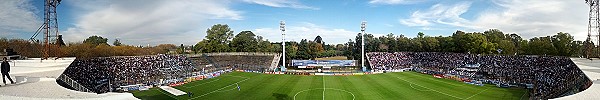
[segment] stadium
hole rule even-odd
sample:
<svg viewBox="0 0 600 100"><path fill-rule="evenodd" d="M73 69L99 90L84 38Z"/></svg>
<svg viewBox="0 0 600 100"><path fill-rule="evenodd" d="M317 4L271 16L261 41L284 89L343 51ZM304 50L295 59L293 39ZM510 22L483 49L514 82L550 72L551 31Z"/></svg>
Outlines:
<svg viewBox="0 0 600 100"><path fill-rule="evenodd" d="M570 1L557 0L520 2L516 1L436 1L384 0L350 1L248 0L184 1L120 1L77 1L47 0L39 1L15 0L0 3L0 15L0 46L1 72L3 82L0 86L0 100L313 100L515 100L600 100L600 0L586 0L577 4ZM30 24L42 24L36 31L32 28ZM389 20L397 20L396 24L390 24ZM58 12L67 19L58 18ZM350 10L362 11L357 14ZM392 14L382 12L401 12ZM33 33L24 35L19 33Z"/></svg>
<svg viewBox="0 0 600 100"><path fill-rule="evenodd" d="M416 98L423 99L597 99L596 93L600 90L597 86L600 75L598 71L600 62L577 58L521 56L475 55L455 53L420 52L397 52L393 53L377 52L366 53L372 65L383 65L369 72L347 72L327 70L275 71L277 60L281 55L274 53L259 53L237 52L235 53L215 53L196 55L182 55L178 56L168 55L133 56L109 57L86 59L65 58L57 60L39 62L39 60L14 60L13 75L17 81L16 85L3 86L0 90L3 94L2 99L154 99L158 100L173 99L185 100L194 99L246 99L250 100L265 99L290 99L294 100L321 99L412 99ZM489 63L510 66L531 66L533 72L522 72L514 67L504 67L496 66ZM464 71L460 68L469 68L486 71ZM469 63L478 63L478 65L468 66ZM502 58L502 62L496 61ZM565 72L559 74L555 72Z"/></svg>

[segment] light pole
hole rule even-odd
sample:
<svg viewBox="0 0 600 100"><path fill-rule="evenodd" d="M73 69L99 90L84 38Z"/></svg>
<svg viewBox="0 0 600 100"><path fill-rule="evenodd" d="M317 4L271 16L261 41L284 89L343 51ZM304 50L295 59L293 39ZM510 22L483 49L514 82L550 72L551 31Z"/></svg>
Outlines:
<svg viewBox="0 0 600 100"><path fill-rule="evenodd" d="M283 54L282 52L283 56L282 55L283 59L283 64L282 64L285 69L286 67L286 62L285 64L286 60L285 52L286 54L285 47L285 23L282 19L282 21L280 21L280 29L282 33L282 48Z"/></svg>
<svg viewBox="0 0 600 100"><path fill-rule="evenodd" d="M362 51L361 58L362 58L361 62L361 66L364 67L365 67L365 47L364 49L365 45L364 42L365 42L364 38L365 34L364 36L366 28L366 21L362 21L361 24L361 33L362 31L361 36L361 47L362 45L361 50Z"/></svg>

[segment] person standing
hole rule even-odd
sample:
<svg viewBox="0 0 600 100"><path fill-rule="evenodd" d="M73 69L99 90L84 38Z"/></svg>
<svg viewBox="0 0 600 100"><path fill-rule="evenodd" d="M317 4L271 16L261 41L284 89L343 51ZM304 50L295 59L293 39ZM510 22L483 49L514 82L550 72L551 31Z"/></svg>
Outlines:
<svg viewBox="0 0 600 100"><path fill-rule="evenodd" d="M1 65L1 71L0 71L2 75L3 83L6 84L6 82L5 77L6 77L10 80L11 84L15 84L13 80L11 78L9 74L10 68L10 66L6 57L4 57L2 62Z"/></svg>

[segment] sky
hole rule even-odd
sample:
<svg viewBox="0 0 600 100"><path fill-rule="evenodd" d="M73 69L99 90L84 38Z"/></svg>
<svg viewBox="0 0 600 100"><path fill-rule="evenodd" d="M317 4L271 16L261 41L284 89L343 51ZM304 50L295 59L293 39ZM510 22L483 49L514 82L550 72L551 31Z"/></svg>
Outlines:
<svg viewBox="0 0 600 100"><path fill-rule="evenodd" d="M381 36L391 33L397 36L402 35L409 37L415 37L419 31L431 36L449 36L457 30L468 32L482 32L489 29L498 29L506 33L516 33L527 39L535 37L553 35L559 32L570 33L577 40L585 40L587 35L588 15L589 8L584 0L63 0L57 9L58 14L59 32L64 36L63 40L67 42L80 42L92 35L96 35L108 38L110 44L117 38L125 44L132 45L183 44L193 45L205 38L207 29L216 24L228 24L235 34L244 31L250 31L272 42L281 42L282 37L279 27L279 21L286 21L286 41L299 41L303 39L313 40L317 36L321 36L326 44L346 43L360 32L360 25L363 20L367 22L366 33ZM43 0L0 0L0 37L28 39L43 22Z"/></svg>

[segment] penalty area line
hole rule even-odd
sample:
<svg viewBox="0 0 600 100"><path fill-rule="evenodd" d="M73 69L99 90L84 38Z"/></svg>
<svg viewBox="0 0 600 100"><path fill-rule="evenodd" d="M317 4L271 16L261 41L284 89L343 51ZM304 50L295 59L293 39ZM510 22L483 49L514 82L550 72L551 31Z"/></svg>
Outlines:
<svg viewBox="0 0 600 100"><path fill-rule="evenodd" d="M471 96L465 99L466 100L467 100L479 94L480 94L485 91L491 88L489 86L487 89L483 90L478 93Z"/></svg>
<svg viewBox="0 0 600 100"><path fill-rule="evenodd" d="M251 78L238 76L232 76L235 77L246 78L246 79L239 81L235 83L231 84L227 86L225 86L219 89L212 91L208 93L206 93L202 95L192 98L191 98L187 100L192 100L197 98L205 96L213 93L218 92L226 88L237 84L241 82L243 82ZM227 76L229 76L228 74Z"/></svg>
<svg viewBox="0 0 600 100"><path fill-rule="evenodd" d="M435 90L427 87L422 86L418 84L415 84L416 85L427 89L431 90L435 92L439 92L438 93L446 95L452 97L460 99L463 99L464 100L464 98L457 97L446 93ZM401 78L397 77L395 77L402 80L411 84L414 84L414 83L411 82Z"/></svg>

